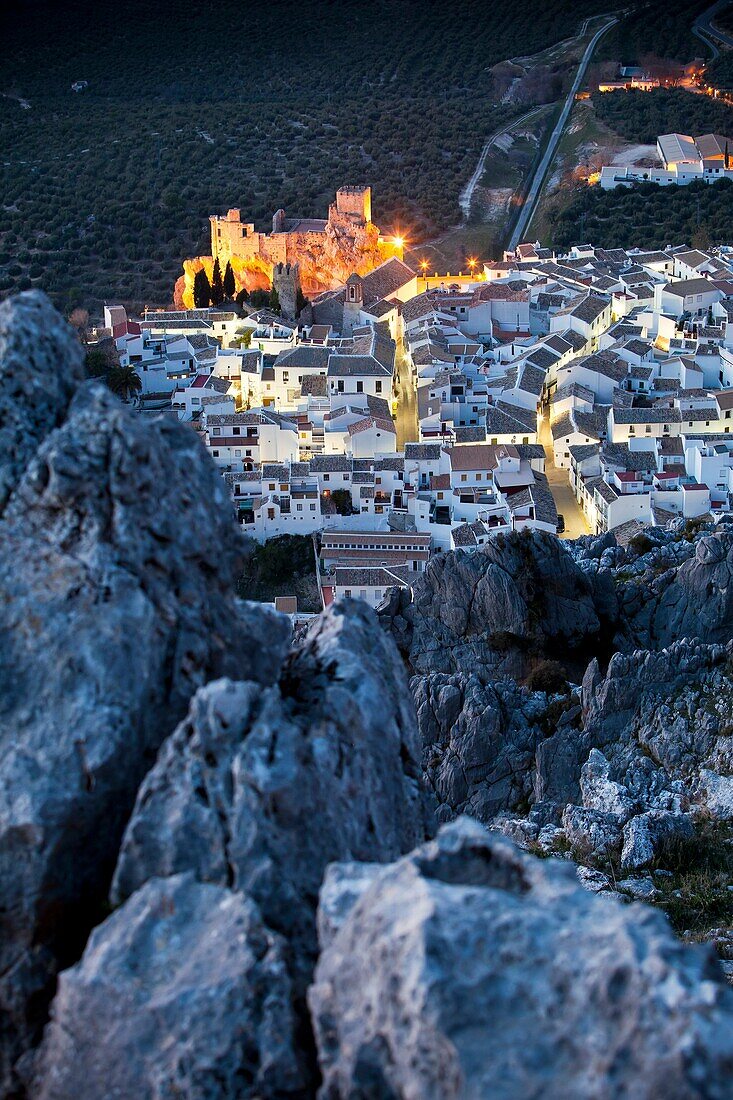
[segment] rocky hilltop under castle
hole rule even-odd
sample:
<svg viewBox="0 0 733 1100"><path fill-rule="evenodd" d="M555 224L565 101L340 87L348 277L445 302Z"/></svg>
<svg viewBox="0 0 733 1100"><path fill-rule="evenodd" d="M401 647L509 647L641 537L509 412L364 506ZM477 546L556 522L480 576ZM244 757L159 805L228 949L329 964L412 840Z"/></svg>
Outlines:
<svg viewBox="0 0 733 1100"><path fill-rule="evenodd" d="M222 270L230 262L234 274L237 291L271 287L276 266L298 265L302 291L309 297L342 284L354 272L364 276L392 256L402 258L403 248L401 238L385 237L371 219L371 188L367 186L344 186L337 191L335 201L329 207L327 219L288 218L282 208L273 215L271 234L255 231L254 223L243 221L240 209L231 209L224 215L211 215L211 255L184 260L184 272L175 285L175 304L187 308L193 307L193 283L196 272L204 268L211 279L215 258L219 259Z"/></svg>

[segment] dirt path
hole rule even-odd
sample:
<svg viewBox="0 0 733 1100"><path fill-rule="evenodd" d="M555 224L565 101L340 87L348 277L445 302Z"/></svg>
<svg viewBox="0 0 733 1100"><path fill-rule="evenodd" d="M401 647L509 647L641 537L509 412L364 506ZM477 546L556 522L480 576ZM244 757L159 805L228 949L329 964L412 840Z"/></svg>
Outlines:
<svg viewBox="0 0 733 1100"><path fill-rule="evenodd" d="M541 108L535 107L491 135L483 147L479 160L472 176L459 196L459 204L465 221L469 218L472 200L475 190L484 174L487 157L499 138L503 136L535 114Z"/></svg>

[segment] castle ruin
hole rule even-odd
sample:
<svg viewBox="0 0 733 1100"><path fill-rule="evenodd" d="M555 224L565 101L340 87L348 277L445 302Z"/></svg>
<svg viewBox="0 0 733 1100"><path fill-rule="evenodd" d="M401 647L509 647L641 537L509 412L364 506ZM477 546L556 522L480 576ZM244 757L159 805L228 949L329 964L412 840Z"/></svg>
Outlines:
<svg viewBox="0 0 733 1100"><path fill-rule="evenodd" d="M283 209L278 209L272 219L272 231L268 233L257 232L254 223L242 221L240 208L232 208L224 215L211 215L211 256L184 260L184 274L176 286L176 303L188 307L192 305L193 281L196 271L205 268L209 274L217 257L223 272L227 263L231 263L237 290L272 286L276 267L280 277L296 265L303 293L309 297L339 286L354 272L364 276L392 256L403 257L402 241L397 238L384 237L371 219L371 188L367 186L344 186L339 189L325 219L288 218Z"/></svg>

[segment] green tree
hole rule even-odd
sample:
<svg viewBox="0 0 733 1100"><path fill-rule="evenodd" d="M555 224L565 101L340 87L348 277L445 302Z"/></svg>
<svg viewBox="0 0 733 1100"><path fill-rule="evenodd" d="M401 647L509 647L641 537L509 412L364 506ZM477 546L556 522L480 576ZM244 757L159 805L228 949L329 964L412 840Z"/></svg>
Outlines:
<svg viewBox="0 0 733 1100"><path fill-rule="evenodd" d="M212 305L216 307L220 306L224 299L224 289L220 265L218 257L215 259L212 276L210 297Z"/></svg>
<svg viewBox="0 0 733 1100"><path fill-rule="evenodd" d="M709 232L704 224L699 224L691 236L690 242L693 248L700 249L705 249L709 248L711 244L711 240Z"/></svg>
<svg viewBox="0 0 733 1100"><path fill-rule="evenodd" d="M196 273L194 279L193 294L194 304L196 308L207 308L211 302L211 286L205 270L202 269Z"/></svg>
<svg viewBox="0 0 733 1100"><path fill-rule="evenodd" d="M234 275L230 261L227 262L223 279L223 287L224 297L228 300L232 300L234 297L236 287Z"/></svg>
<svg viewBox="0 0 733 1100"><path fill-rule="evenodd" d="M251 291L249 297L249 304L258 309L264 308L269 306L271 302L271 292L264 289L256 289Z"/></svg>
<svg viewBox="0 0 733 1100"><path fill-rule="evenodd" d="M106 376L106 383L113 394L125 401L137 395L142 390L142 382L136 370L130 365L126 366L116 365L109 370Z"/></svg>
<svg viewBox="0 0 733 1100"><path fill-rule="evenodd" d="M337 489L332 492L331 497L331 501L337 513L341 515L351 515L353 510L351 493L344 489Z"/></svg>
<svg viewBox="0 0 733 1100"><path fill-rule="evenodd" d="M275 313L280 313L281 305L277 289L273 284L269 296L269 308Z"/></svg>
<svg viewBox="0 0 733 1100"><path fill-rule="evenodd" d="M85 367L87 378L106 378L112 366L109 356L103 348L97 347L92 347L87 353L85 359Z"/></svg>
<svg viewBox="0 0 733 1100"><path fill-rule="evenodd" d="M240 305L242 305L249 300L250 296L248 291L246 288L242 288L236 295L235 301Z"/></svg>

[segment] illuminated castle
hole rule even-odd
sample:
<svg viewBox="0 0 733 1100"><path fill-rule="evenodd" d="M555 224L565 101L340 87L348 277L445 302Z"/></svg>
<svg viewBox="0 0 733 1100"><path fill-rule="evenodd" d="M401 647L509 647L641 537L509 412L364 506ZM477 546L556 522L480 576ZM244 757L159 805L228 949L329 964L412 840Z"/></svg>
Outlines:
<svg viewBox="0 0 733 1100"><path fill-rule="evenodd" d="M211 215L211 256L184 261L184 275L176 286L176 298L180 305L192 305L193 280L196 270L204 267L210 276L214 261L218 257L222 273L230 262L238 288L252 289L271 286L275 265L298 265L303 292L309 297L343 284L351 273L366 275L390 256L402 258L403 246L401 238L384 238L371 219L371 187L345 186L337 190L335 202L329 205L328 219L288 218L281 208L272 217L272 233L262 233L255 230L254 223L243 221L239 208L230 209L224 216Z"/></svg>

